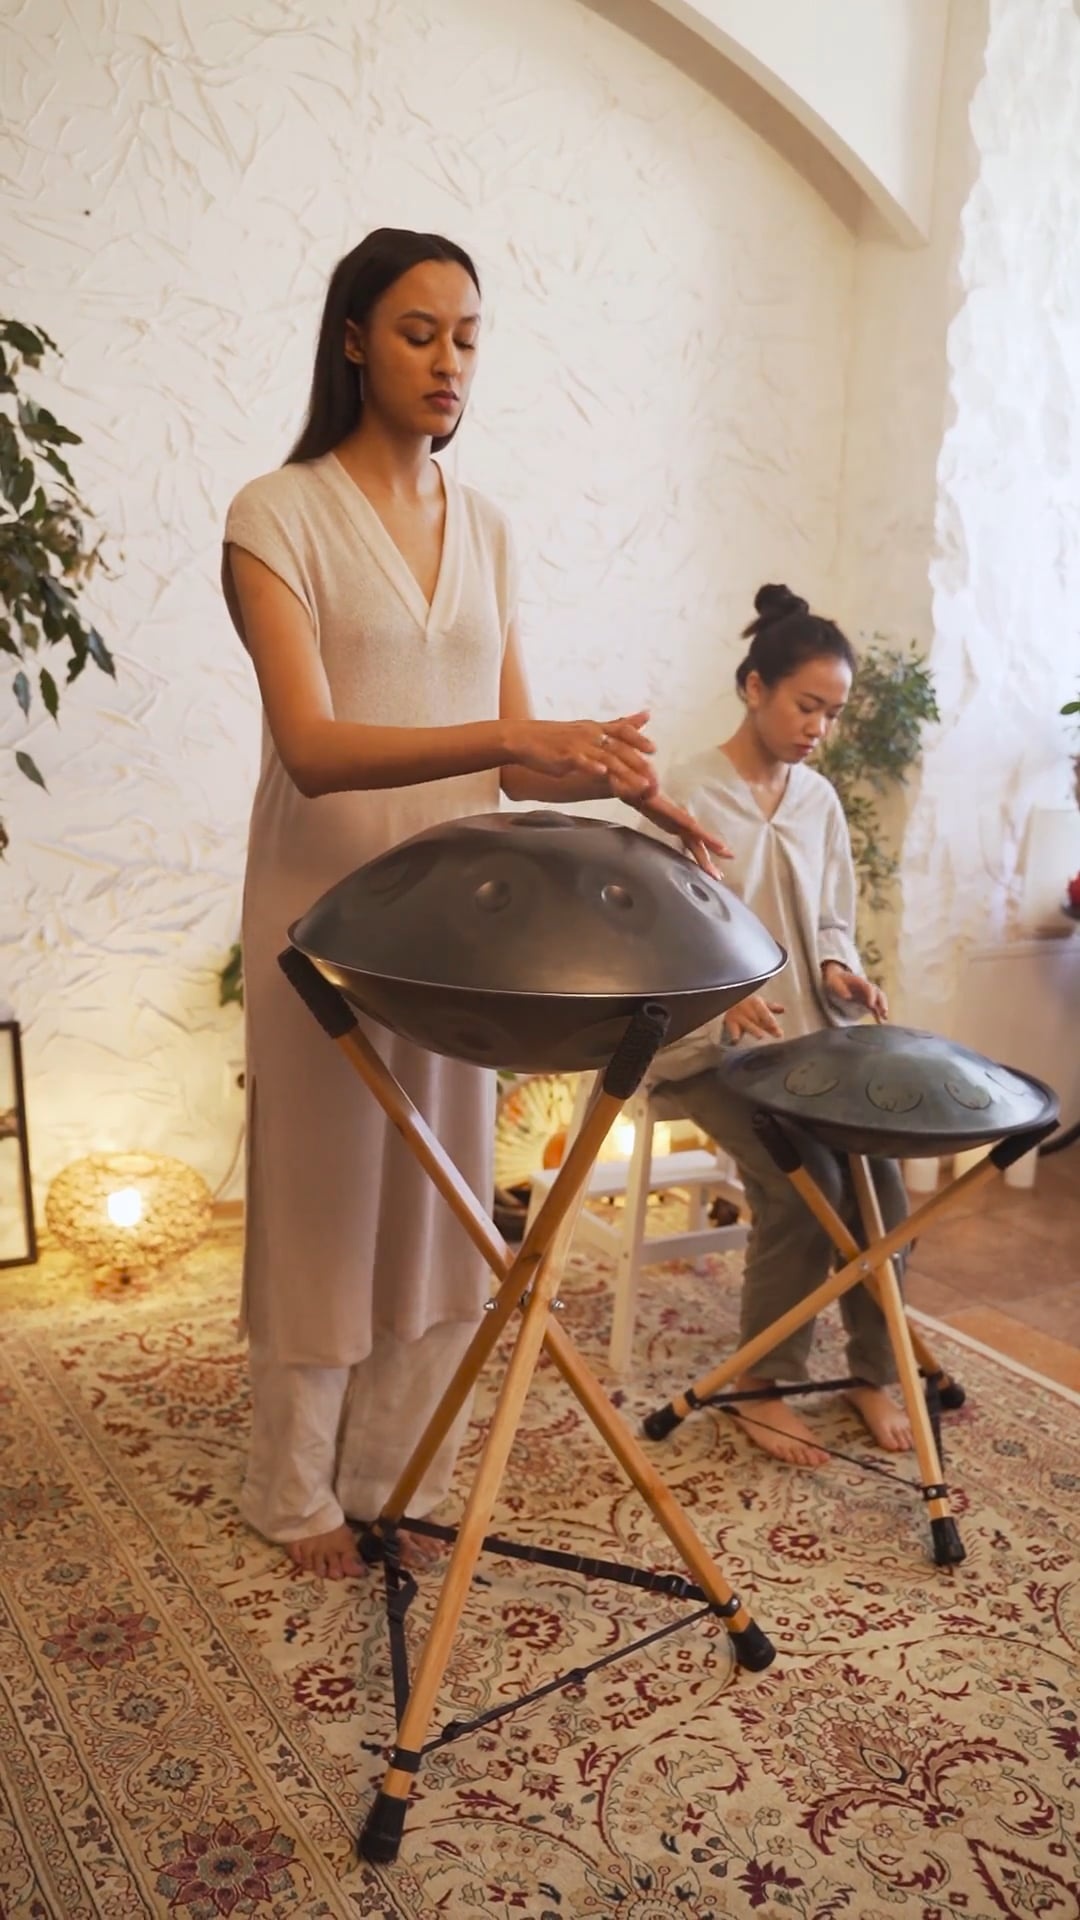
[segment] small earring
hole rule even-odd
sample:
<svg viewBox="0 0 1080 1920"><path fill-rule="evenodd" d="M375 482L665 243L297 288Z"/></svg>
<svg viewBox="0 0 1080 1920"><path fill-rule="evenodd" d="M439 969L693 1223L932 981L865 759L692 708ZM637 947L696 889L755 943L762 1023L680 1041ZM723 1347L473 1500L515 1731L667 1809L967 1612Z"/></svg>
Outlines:
<svg viewBox="0 0 1080 1920"><path fill-rule="evenodd" d="M357 374L359 403L362 406L364 402L364 368L362 362L356 362Z"/></svg>

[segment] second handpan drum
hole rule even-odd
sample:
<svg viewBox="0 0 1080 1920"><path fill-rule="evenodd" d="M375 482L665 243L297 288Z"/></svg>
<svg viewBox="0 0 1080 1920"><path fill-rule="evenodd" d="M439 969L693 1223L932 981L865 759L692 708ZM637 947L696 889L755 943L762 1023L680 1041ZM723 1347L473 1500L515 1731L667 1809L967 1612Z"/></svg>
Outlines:
<svg viewBox="0 0 1080 1920"><path fill-rule="evenodd" d="M734 894L697 868L681 851L632 829L552 811L477 815L430 828L369 863L331 889L290 930L290 940L358 1009L431 1051L481 1064L531 1071L581 1070L606 1064L636 1010L647 1001L661 1001L670 1016L669 1041L694 1031L758 988L786 964L786 953Z"/></svg>
<svg viewBox="0 0 1080 1920"><path fill-rule="evenodd" d="M765 1111L805 1127L825 1144L842 1152L907 1159L951 1155L1053 1123L1058 1111L1057 1097L1042 1083L932 1033L902 1027L859 1025L737 1051L723 1069L736 1090Z"/></svg>

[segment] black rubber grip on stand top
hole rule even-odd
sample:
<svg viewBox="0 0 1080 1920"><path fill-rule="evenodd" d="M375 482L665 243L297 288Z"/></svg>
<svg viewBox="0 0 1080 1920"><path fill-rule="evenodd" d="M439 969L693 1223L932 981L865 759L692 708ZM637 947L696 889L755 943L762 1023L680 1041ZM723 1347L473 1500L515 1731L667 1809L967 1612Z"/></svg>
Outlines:
<svg viewBox="0 0 1080 1920"><path fill-rule="evenodd" d="M988 1157L999 1171L1003 1172L1034 1150L1057 1129L1058 1123L1056 1119L1050 1123L1021 1133L1001 1141L991 1151Z"/></svg>
<svg viewBox="0 0 1080 1920"><path fill-rule="evenodd" d="M603 1093L625 1102L636 1092L656 1053L665 1040L670 1020L669 1012L660 1002L646 1002L636 1012L604 1074Z"/></svg>
<svg viewBox="0 0 1080 1920"><path fill-rule="evenodd" d="M773 1663L777 1650L762 1629L754 1621L747 1628L729 1633L734 1653L739 1666L750 1671L763 1671Z"/></svg>
<svg viewBox="0 0 1080 1920"><path fill-rule="evenodd" d="M356 1017L341 993L320 974L310 959L296 948L288 947L278 955L278 963L283 973L328 1036L335 1040L342 1038L357 1025Z"/></svg>
<svg viewBox="0 0 1080 1920"><path fill-rule="evenodd" d="M358 1840L358 1851L361 1859L374 1864L389 1864L396 1859L403 1835L407 1804L407 1799L397 1797L380 1790L376 1796Z"/></svg>
<svg viewBox="0 0 1080 1920"><path fill-rule="evenodd" d="M801 1169L802 1161L798 1151L786 1130L774 1116L759 1108L753 1113L752 1124L755 1131L779 1170L787 1176Z"/></svg>
<svg viewBox="0 0 1080 1920"><path fill-rule="evenodd" d="M646 1415L642 1423L644 1434L650 1439L658 1441L665 1439L681 1422L681 1418L670 1402Z"/></svg>

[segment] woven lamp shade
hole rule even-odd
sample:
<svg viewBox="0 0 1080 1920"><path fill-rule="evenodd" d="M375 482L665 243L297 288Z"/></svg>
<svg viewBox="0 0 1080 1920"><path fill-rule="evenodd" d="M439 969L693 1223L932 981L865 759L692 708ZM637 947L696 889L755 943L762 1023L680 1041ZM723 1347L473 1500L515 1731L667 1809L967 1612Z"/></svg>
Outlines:
<svg viewBox="0 0 1080 1920"><path fill-rule="evenodd" d="M175 1158L147 1153L96 1153L72 1163L55 1178L48 1191L45 1210L48 1228L58 1241L80 1256L97 1278L127 1281L153 1273L195 1246L210 1228L213 1197L199 1173Z"/></svg>

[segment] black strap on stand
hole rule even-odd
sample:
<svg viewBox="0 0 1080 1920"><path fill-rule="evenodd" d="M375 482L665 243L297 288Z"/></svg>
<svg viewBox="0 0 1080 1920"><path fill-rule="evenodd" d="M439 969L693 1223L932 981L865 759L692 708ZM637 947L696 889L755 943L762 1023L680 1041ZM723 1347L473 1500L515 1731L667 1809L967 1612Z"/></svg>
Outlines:
<svg viewBox="0 0 1080 1920"><path fill-rule="evenodd" d="M694 1408L714 1407L763 1430L776 1431L767 1422L739 1412L739 1403L772 1400L802 1395L839 1391L870 1384L857 1377L853 1377L722 1392L701 1400L688 1389L686 1397ZM829 1447L815 1437L813 1444L817 1451L910 1490L922 1493L921 1482L909 1478L864 1456ZM940 1432L941 1399L939 1388L940 1374L925 1375L927 1405L940 1459L945 1464Z"/></svg>
<svg viewBox="0 0 1080 1920"><path fill-rule="evenodd" d="M426 1754L562 1689L582 1685L590 1675L712 1615L721 1618L727 1609L708 1602L702 1589L682 1575L653 1572L619 1562L602 1560L488 1535L481 1549L496 1556L573 1572L681 1600L705 1602L696 1611L551 1680L531 1691L471 1718L449 1722L413 1758L417 1767ZM405 1625L408 1611L418 1591L416 1580L401 1564L398 1529L386 1533L367 1524L359 1529L361 1556L370 1564L383 1561L388 1635L396 1721L400 1726L411 1690ZM457 1537L457 1528L424 1519L405 1517L399 1524L403 1531L452 1544Z"/></svg>
<svg viewBox="0 0 1080 1920"><path fill-rule="evenodd" d="M535 1703L554 1692L573 1686L581 1686L591 1674L691 1625L717 1610L707 1605L684 1619L673 1622L642 1637L625 1647L620 1647L588 1664L556 1677L513 1702L489 1709L466 1722L454 1721L447 1724L422 1750L424 1756L459 1737L496 1721L507 1713Z"/></svg>

